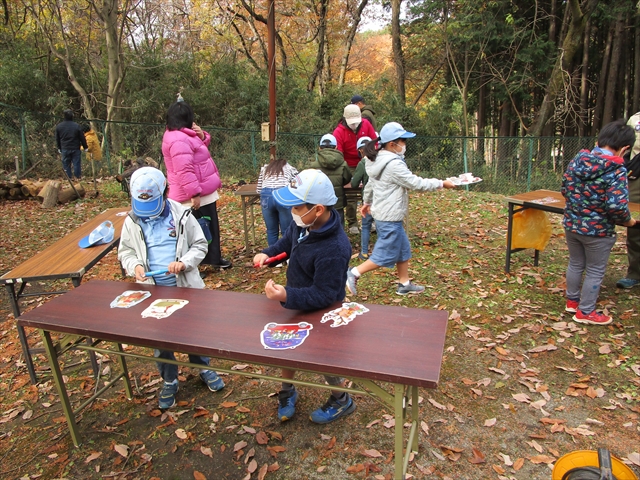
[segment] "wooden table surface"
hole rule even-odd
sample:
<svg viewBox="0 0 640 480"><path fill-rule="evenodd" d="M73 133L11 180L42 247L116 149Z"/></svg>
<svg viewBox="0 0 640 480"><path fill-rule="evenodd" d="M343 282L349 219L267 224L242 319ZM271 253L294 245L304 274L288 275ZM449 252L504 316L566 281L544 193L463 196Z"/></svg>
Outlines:
<svg viewBox="0 0 640 480"><path fill-rule="evenodd" d="M560 191L542 190L537 190L506 197L506 201L514 204L532 206L539 205L547 207L554 211L558 210L558 213L563 213L565 206L565 199ZM640 213L640 203L630 203L629 204L629 209L632 213Z"/></svg>
<svg viewBox="0 0 640 480"><path fill-rule="evenodd" d="M448 313L443 311L374 305L366 305L371 311L357 317L349 325L333 328L327 323L320 323L323 313L338 307L339 303L320 311L306 312L284 309L279 302L267 300L264 295L93 280L22 315L18 320L21 325L57 332L76 334L104 340L274 366L430 388L435 388L438 384L447 325ZM283 324L305 322L312 324L313 328L305 342L294 350L265 350L260 341L260 334L265 325L272 322ZM175 298L189 300L189 304L165 319L141 318L141 312L158 298ZM126 290L149 290L152 296L136 306L126 309L110 308L111 301Z"/></svg>
<svg viewBox="0 0 640 480"><path fill-rule="evenodd" d="M29 279L50 278L69 278L73 276L81 276L115 246L119 241L125 215L120 216L116 215L122 212L126 213L129 209L124 207L107 210L66 235L50 246L3 275L0 279L4 283L18 279L25 281ZM113 221L115 232L113 242L84 249L78 246L79 240L87 235L100 224L107 220Z"/></svg>

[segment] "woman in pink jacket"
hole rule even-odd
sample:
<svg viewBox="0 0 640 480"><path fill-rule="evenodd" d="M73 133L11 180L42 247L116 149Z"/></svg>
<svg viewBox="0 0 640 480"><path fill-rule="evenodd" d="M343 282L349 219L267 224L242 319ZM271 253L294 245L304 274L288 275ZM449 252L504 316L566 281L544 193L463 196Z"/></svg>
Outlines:
<svg viewBox="0 0 640 480"><path fill-rule="evenodd" d="M220 244L220 232L216 204L219 197L217 190L221 185L220 175L208 149L211 137L194 122L194 112L188 103L179 100L169 107L166 118L166 130L163 137L162 150L167 171L167 178L169 186L169 198L193 209L195 218L204 218L209 221L210 240L207 254L201 263L227 269L232 266L231 262L222 258Z"/></svg>

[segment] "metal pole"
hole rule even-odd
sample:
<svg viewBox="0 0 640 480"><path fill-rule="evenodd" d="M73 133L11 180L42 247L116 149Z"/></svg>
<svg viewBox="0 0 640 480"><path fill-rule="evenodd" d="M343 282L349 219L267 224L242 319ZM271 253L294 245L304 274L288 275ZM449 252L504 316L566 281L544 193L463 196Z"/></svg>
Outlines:
<svg viewBox="0 0 640 480"><path fill-rule="evenodd" d="M268 52L269 74L269 131L270 153L270 161L274 161L276 157L276 75L275 42L275 0L269 0L269 9L267 22L268 30Z"/></svg>

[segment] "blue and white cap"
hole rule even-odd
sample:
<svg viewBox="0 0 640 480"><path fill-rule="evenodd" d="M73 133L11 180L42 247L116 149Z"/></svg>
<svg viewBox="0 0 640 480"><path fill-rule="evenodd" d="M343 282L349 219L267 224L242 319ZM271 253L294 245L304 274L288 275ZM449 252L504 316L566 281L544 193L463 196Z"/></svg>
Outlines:
<svg viewBox="0 0 640 480"><path fill-rule="evenodd" d="M322 137L319 144L321 147L333 147L333 148L337 147L337 141L334 135L330 134L326 134L322 136Z"/></svg>
<svg viewBox="0 0 640 480"><path fill-rule="evenodd" d="M166 188L166 180L164 174L159 170L153 167L142 167L134 172L131 177L130 184L130 189L132 200L132 209L135 214L140 217L153 217L158 215L163 211L164 201L163 195Z"/></svg>
<svg viewBox="0 0 640 480"><path fill-rule="evenodd" d="M322 171L315 169L308 169L301 172L293 178L290 185L274 191L273 195L276 201L283 206L290 207L302 205L306 203L316 205L332 206L336 204L338 199L334 192L334 188L329 178Z"/></svg>
<svg viewBox="0 0 640 480"><path fill-rule="evenodd" d="M357 150L358 150L368 143L371 142L372 139L371 138L367 136L363 136L357 140Z"/></svg>
<svg viewBox="0 0 640 480"><path fill-rule="evenodd" d="M95 228L91 233L80 240L78 244L81 248L88 248L97 245L107 244L113 241L115 233L114 227L112 221L105 221Z"/></svg>
<svg viewBox="0 0 640 480"><path fill-rule="evenodd" d="M390 122L383 126L380 132L380 143L385 144L392 141L402 138L402 139L411 138L416 136L416 134L411 132L406 131L399 123L395 122Z"/></svg>

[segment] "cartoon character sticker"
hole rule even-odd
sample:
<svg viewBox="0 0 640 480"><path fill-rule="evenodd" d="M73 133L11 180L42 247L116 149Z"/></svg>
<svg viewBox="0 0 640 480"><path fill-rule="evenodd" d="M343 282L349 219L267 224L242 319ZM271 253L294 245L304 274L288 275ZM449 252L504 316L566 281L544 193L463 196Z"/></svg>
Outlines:
<svg viewBox="0 0 640 480"><path fill-rule="evenodd" d="M160 319L170 316L172 313L188 304L190 301L178 299L157 299L141 313L142 317L154 317Z"/></svg>
<svg viewBox="0 0 640 480"><path fill-rule="evenodd" d="M151 296L151 293L147 291L135 291L127 290L113 300L110 305L111 308L129 308L133 306L138 304L143 301L147 298Z"/></svg>
<svg viewBox="0 0 640 480"><path fill-rule="evenodd" d="M369 309L362 305L354 302L343 303L342 307L328 312L324 314L321 320L321 323L325 323L329 321L333 322L330 326L333 328L343 326L349 323L359 315L361 315L369 311Z"/></svg>
<svg viewBox="0 0 640 480"><path fill-rule="evenodd" d="M310 323L303 322L295 324L285 324L269 323L265 325L260 335L261 342L265 349L273 349L278 350L293 349L299 346L305 341L313 327Z"/></svg>

